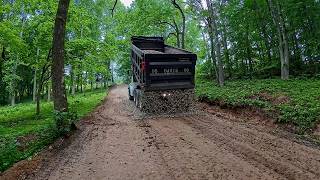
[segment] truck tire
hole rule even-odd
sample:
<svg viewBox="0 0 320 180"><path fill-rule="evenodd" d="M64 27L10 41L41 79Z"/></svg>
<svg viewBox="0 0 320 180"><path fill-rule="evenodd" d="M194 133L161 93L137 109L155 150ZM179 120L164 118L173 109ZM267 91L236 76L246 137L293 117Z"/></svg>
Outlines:
<svg viewBox="0 0 320 180"><path fill-rule="evenodd" d="M128 94L129 100L132 100L130 101L134 100L134 97L130 95L130 89L128 87Z"/></svg>
<svg viewBox="0 0 320 180"><path fill-rule="evenodd" d="M135 104L138 109L139 107L139 96L137 92L136 97L136 99Z"/></svg>
<svg viewBox="0 0 320 180"><path fill-rule="evenodd" d="M133 90L133 100L136 105L137 98L137 95L136 90Z"/></svg>
<svg viewBox="0 0 320 180"><path fill-rule="evenodd" d="M137 88L136 93L136 107L140 109L141 109L142 105L142 96L141 98L142 94L141 96L141 90L138 90Z"/></svg>

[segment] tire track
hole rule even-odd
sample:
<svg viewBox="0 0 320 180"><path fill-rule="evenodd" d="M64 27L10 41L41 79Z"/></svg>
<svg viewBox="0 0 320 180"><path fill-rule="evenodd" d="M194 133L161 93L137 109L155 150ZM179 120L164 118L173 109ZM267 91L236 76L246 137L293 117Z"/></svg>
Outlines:
<svg viewBox="0 0 320 180"><path fill-rule="evenodd" d="M196 129L201 133L208 138L212 140L217 144L232 153L240 157L249 162L255 166L262 169L268 168L273 170L274 172L282 175L289 179L316 179L319 177L319 173L311 169L318 169L320 165L319 162L313 162L314 168L309 166L310 161L313 161L313 157L308 159L309 161L305 161L303 165L296 165L297 161L286 161L285 157L280 155L277 150L272 149L272 146L268 146L263 142L255 142L251 143L250 138L254 139L254 136L244 138L243 135L245 134L241 129L235 128L234 129L230 128L224 124L220 124L216 121L206 122L202 119L192 117L188 117L180 120ZM292 157L295 153L290 153L288 156ZM259 136L259 132L254 135ZM281 147L285 150L285 145Z"/></svg>

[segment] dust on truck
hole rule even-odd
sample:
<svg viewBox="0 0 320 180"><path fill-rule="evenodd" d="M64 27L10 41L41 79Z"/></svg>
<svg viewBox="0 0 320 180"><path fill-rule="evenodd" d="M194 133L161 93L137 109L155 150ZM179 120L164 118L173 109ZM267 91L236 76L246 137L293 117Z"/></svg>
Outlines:
<svg viewBox="0 0 320 180"><path fill-rule="evenodd" d="M131 40L132 44L131 49L132 75L132 83L130 83L128 89L129 99L134 101L136 106L143 112L152 113L158 113L167 112L171 113L188 111L189 110L194 99L195 75L195 67L197 58L196 54L187 51L182 49L175 48L164 43L164 39L161 37L142 37L132 37Z"/></svg>

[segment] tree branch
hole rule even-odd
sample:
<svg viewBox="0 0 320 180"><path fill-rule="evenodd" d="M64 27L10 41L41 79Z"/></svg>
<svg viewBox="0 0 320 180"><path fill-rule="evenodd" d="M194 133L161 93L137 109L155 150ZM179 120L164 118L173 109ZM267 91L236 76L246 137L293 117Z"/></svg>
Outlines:
<svg viewBox="0 0 320 180"><path fill-rule="evenodd" d="M116 5L117 5L118 0L115 0L115 2L112 9L111 10L112 17L113 17Z"/></svg>
<svg viewBox="0 0 320 180"><path fill-rule="evenodd" d="M167 39L172 35L176 37L177 37L177 34L173 32L170 32L166 38Z"/></svg>
<svg viewBox="0 0 320 180"><path fill-rule="evenodd" d="M172 3L175 8L179 10L182 17L182 24L181 39L181 48L184 49L185 47L185 39L186 23L186 18L184 13L181 7L176 1L177 0L171 0Z"/></svg>
<svg viewBox="0 0 320 180"><path fill-rule="evenodd" d="M176 29L176 27L172 24L166 21L160 21L159 24L166 24L173 28L174 29Z"/></svg>
<svg viewBox="0 0 320 180"><path fill-rule="evenodd" d="M174 7L180 11L182 18L185 18L185 15L181 7L179 7L181 6L177 4L176 0L172 0L172 5L173 3Z"/></svg>

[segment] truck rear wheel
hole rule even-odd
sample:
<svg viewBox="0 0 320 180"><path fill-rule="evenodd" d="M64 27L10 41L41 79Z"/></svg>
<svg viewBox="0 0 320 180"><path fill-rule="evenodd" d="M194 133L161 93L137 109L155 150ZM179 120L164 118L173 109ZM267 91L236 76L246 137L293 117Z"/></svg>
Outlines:
<svg viewBox="0 0 320 180"><path fill-rule="evenodd" d="M134 103L136 103L137 97L136 91L134 89L133 94L133 99Z"/></svg>
<svg viewBox="0 0 320 180"><path fill-rule="evenodd" d="M130 90L128 87L128 94L129 100L132 100L130 101L134 100L134 97L132 95L131 97Z"/></svg>
<svg viewBox="0 0 320 180"><path fill-rule="evenodd" d="M139 106L136 106L140 109L142 109L142 94L140 89L138 92L138 104L137 105Z"/></svg>
<svg viewBox="0 0 320 180"><path fill-rule="evenodd" d="M135 93L135 104L137 108L141 109L141 91L137 89L136 88L134 95Z"/></svg>

